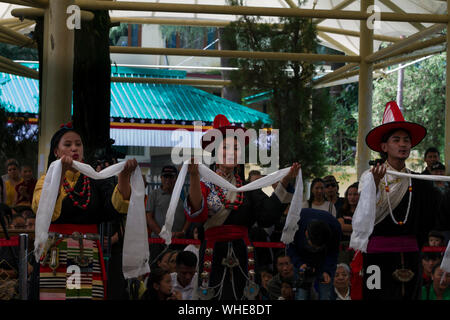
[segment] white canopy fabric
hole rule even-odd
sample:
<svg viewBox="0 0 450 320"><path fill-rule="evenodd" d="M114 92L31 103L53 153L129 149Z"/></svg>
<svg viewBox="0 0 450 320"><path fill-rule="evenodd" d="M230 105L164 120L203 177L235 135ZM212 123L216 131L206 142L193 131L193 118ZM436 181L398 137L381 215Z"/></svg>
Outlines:
<svg viewBox="0 0 450 320"><path fill-rule="evenodd" d="M440 14L444 14L447 10L447 6L446 1L438 0L381 0L374 3L384 12L394 12L393 8L399 8L398 12ZM205 14L162 12L122 11L110 11L110 17L145 17L166 18L187 19L232 21L238 19L235 15ZM336 42L347 49L347 54L352 54L359 55L359 38L351 36L331 33L324 33L324 36L318 35L323 45L328 47L342 51L342 47L340 48L336 46ZM402 36L407 37L419 31L419 29L428 27L432 24L413 25L409 23L399 22L385 22L381 21L381 29L375 30L375 34L387 36L400 37ZM319 23L319 26L336 28L354 31L359 31L359 26L360 22L356 20L346 20L326 19ZM227 5L226 0L132 0L137 2L187 4L210 5ZM329 10L348 0L308 0L300 7L304 9L324 9ZM248 6L269 7L280 8L289 8L288 3L284 0L247 0L243 2ZM11 18L11 10L15 8L19 8L24 6L0 3L0 19ZM356 11L360 11L360 0L356 0L340 10ZM378 50L381 41L374 41L374 51ZM266 17L267 21L275 22L279 19L275 17ZM334 44L329 42L328 36L334 40ZM297 4L296 0L291 1Z"/></svg>

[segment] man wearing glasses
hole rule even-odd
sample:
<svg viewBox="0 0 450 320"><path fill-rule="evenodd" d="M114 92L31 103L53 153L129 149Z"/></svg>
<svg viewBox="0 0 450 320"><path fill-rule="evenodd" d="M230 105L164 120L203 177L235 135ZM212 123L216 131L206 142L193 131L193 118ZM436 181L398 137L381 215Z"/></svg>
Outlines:
<svg viewBox="0 0 450 320"><path fill-rule="evenodd" d="M156 189L152 190L149 196L146 207L147 224L151 232L151 237L158 238L162 227L165 223L166 215L169 205L173 189L174 188L178 172L174 166L169 165L162 168L161 175L161 187ZM190 224L185 218L183 202L181 196L176 209L172 231L172 237L177 238L184 238ZM160 248L165 246L156 244L150 246L151 257L156 257Z"/></svg>

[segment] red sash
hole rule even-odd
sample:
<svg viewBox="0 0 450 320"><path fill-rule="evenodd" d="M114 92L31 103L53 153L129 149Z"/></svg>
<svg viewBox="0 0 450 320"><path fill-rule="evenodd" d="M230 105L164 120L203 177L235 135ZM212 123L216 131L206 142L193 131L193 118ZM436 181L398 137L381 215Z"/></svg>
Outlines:
<svg viewBox="0 0 450 320"><path fill-rule="evenodd" d="M205 252L204 261L204 272L211 273L213 252L214 246L216 242L226 242L239 239L242 239L245 243L247 247L248 261L249 259L248 268L248 272L252 271L254 272L255 263L254 262L254 251L250 241L248 237L248 228L244 226L230 225L221 225L223 226L212 227L205 231L206 248Z"/></svg>

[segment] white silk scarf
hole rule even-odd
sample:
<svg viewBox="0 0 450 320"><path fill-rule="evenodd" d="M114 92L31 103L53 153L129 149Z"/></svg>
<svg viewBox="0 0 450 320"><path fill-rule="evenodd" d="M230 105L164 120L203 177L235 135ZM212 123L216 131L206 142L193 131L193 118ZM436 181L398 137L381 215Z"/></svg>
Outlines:
<svg viewBox="0 0 450 320"><path fill-rule="evenodd" d="M350 243L350 247L357 251L366 252L369 238L373 231L375 223L377 209L376 204L377 198L375 182L372 173L361 175L360 188L360 196L358 204L353 216L352 223L353 232L352 233ZM433 181L450 181L450 177L446 176L412 174L411 174L388 170L385 173L402 178L409 178ZM449 246L446 250L449 251Z"/></svg>
<svg viewBox="0 0 450 320"><path fill-rule="evenodd" d="M447 247L441 263L440 268L444 270L445 272L443 276L444 277L445 277L445 273L450 273L450 240L449 243L448 242Z"/></svg>
<svg viewBox="0 0 450 320"><path fill-rule="evenodd" d="M242 192L256 190L273 184L279 181L288 174L290 168L285 168L238 188L227 181L218 175L203 164L199 164L198 167L200 177L207 181L211 182L220 187L236 192ZM299 228L297 224L300 218L300 212L302 208L303 184L302 175L300 170L296 179L295 191L293 197L286 221L281 240L286 244L292 242L296 231ZM191 160L187 160L183 165L178 176L172 195L166 217L165 223L159 235L163 239L168 246L171 242L172 233L171 232L173 224L176 206L186 177L188 166Z"/></svg>
<svg viewBox="0 0 450 320"><path fill-rule="evenodd" d="M147 273L150 271L148 263L149 259L149 251L145 212L145 189L139 165L132 174L130 179L131 193L128 210L125 230L123 250L123 271L125 279L134 278ZM36 215L35 236L35 247L34 251L36 260L39 261L44 249L45 244L48 238L48 232L54 210L60 187L62 165L60 159L51 163L46 175ZM125 161L108 167L100 172L96 172L92 167L86 164L74 161L72 167L92 179L105 179L119 174L125 166Z"/></svg>

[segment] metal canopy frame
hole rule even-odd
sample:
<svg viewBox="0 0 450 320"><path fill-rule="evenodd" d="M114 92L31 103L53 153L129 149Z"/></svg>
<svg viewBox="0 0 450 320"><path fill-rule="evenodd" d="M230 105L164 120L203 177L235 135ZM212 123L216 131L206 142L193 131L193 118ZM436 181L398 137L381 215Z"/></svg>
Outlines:
<svg viewBox="0 0 450 320"><path fill-rule="evenodd" d="M294 17L313 18L318 24L328 19L351 20L361 21L359 32L342 28L318 26L318 36L347 55L330 55L218 50L204 50L161 48L143 48L111 47L111 53L126 53L229 57L243 57L255 59L267 59L342 62L348 64L315 81L314 86L322 86L357 75L359 76L359 108L357 152L357 171L358 177L367 169L371 151L365 144L364 139L372 125L372 83L374 70L429 54L444 51L445 47L435 47L449 41L450 34L434 37L445 28L449 31L450 21L449 14L419 13L408 13L391 0L379 0L382 4L394 12L380 12L380 21L406 22L418 31L405 39L377 34L367 27L367 22L371 15L367 9L374 4L374 0L359 0L360 6L358 11L345 10L350 6L355 4L356 0L344 0L330 9L308 9L298 8L292 0L285 0L286 7L282 8L192 4L128 1L66 0L6 0L3 2L29 7L14 10L13 14L23 20L6 19L0 20L0 41L23 46L35 46L31 41L20 33L22 29L30 27L34 22L28 19L44 15L46 23L45 34L52 30L59 35L57 41L63 43L69 41L73 34L71 30L55 30L55 22L65 16L65 11L56 9L63 1L65 5L75 4L81 7L83 19L92 19L91 10L113 10L140 11L226 15L255 15L273 17ZM147 17L113 17L111 22L119 22L141 24L162 24L224 27L230 21ZM0 71L36 78L36 71L4 58L0 57ZM44 70L44 88L52 87L54 91L69 87L66 82L71 82L70 76L62 79L55 75L55 70ZM450 172L450 99L446 99L445 159L448 175ZM348 37L359 37L359 52L344 46L333 38L333 35L344 35ZM67 112L54 117L46 125L53 132L57 125L66 120ZM230 85L229 81L188 80L193 84ZM111 81L161 82L161 79L113 78ZM374 52L373 46L374 40L394 43L384 49ZM70 111L70 102L65 95L59 101L52 99L52 105L65 106ZM450 66L447 62L447 98L450 94ZM73 62L73 54L65 57L67 63ZM44 52L44 59L49 59L48 47ZM43 106L47 111L51 110L51 105ZM53 7L52 18L47 14ZM450 0L443 0L449 8ZM176 84L184 83L179 80L173 79ZM52 53L57 56L61 55L62 51ZM446 51L448 56L450 52L448 45ZM43 151L40 144L40 156ZM419 50L427 50L425 54Z"/></svg>

